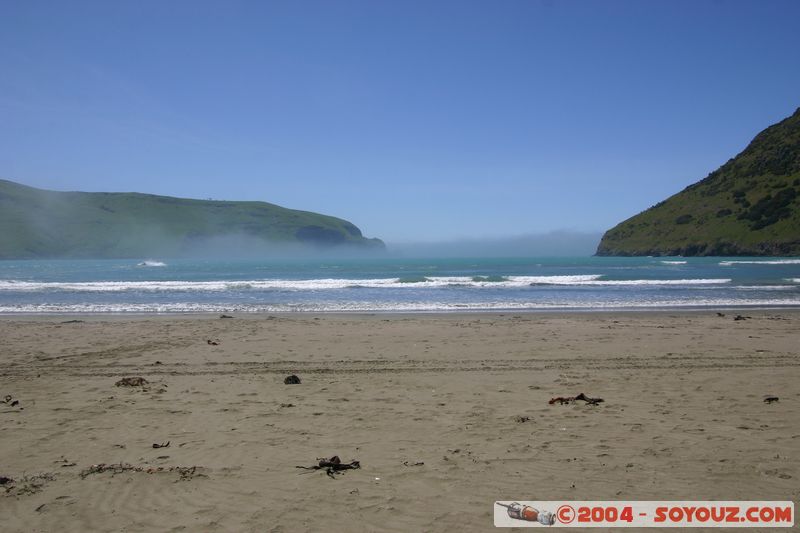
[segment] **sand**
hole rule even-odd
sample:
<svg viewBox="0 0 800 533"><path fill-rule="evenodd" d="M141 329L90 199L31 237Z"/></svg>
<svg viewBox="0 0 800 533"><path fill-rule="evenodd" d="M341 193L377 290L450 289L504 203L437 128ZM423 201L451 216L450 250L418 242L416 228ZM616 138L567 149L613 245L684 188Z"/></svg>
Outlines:
<svg viewBox="0 0 800 533"><path fill-rule="evenodd" d="M797 500L800 493L800 312L780 310L739 312L752 318L734 321L735 312L685 312L540 314L256 316L221 319L215 316L0 318L0 399L9 394L20 404L0 403L0 475L16 480L0 487L0 530L18 531L490 531L494 500L616 499L623 500ZM334 454L363 466L330 479L324 472L295 469ZM606 399L600 406L547 404L550 397L582 393ZM116 387L117 380L135 375L149 380L147 387ZM91 465L125 463L114 473ZM288 374L298 374L301 385L284 385ZM781 398L775 404L762 401L767 394Z"/></svg>

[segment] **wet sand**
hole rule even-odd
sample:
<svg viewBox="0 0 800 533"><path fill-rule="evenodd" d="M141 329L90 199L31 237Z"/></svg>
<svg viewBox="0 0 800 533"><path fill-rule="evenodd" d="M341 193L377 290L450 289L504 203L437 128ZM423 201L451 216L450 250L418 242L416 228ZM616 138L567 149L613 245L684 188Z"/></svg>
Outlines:
<svg viewBox="0 0 800 533"><path fill-rule="evenodd" d="M223 319L215 317L0 317L0 401L8 394L20 404L0 403L0 475L14 479L0 487L2 531L486 531L491 529L494 500L607 499L634 500L798 500L800 495L800 312L783 311L685 312L542 314L254 316ZM324 472L295 469L336 454L363 467L329 478ZM581 393L606 399L601 405L548 405L549 398ZM118 379L140 375L150 383L144 387L116 387ZM298 374L301 385L284 385L288 374ZM91 466L123 463L115 471ZM764 403L767 395L780 397L778 403ZM752 318L735 321L736 313Z"/></svg>

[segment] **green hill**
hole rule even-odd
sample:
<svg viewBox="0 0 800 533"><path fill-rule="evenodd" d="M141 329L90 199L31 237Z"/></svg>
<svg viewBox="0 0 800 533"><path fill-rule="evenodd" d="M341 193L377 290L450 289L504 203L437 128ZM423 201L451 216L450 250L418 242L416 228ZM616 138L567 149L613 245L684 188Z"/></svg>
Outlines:
<svg viewBox="0 0 800 533"><path fill-rule="evenodd" d="M737 255L760 256L800 255L800 108L793 115L759 133L743 151L704 179L645 211L623 222L606 232L597 248L597 255L682 255L686 256L713 255Z"/></svg>
<svg viewBox="0 0 800 533"><path fill-rule="evenodd" d="M98 193L45 191L0 179L0 259L45 258L137 258L153 256L177 256L187 253L196 253L206 246L230 246L225 252L237 247L252 251L254 246L264 249L312 247L327 248L384 249L384 243L378 239L366 239L355 225L342 219L309 212L288 209L264 202L248 201L239 202L185 199L136 193Z"/></svg>

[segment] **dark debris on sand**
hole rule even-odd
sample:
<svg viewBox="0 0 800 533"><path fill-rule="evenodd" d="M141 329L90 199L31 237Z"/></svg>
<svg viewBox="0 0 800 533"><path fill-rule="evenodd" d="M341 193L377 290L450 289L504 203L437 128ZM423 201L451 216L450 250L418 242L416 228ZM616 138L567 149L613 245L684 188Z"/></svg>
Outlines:
<svg viewBox="0 0 800 533"><path fill-rule="evenodd" d="M198 471L201 468L196 466L186 467L179 466L163 467L137 466L126 463L121 463L109 464L102 463L93 465L81 471L79 475L83 479L90 475L108 472L112 472L112 474L119 474L127 472L138 472L150 474L167 473L178 473L181 480L188 480L198 476L206 477Z"/></svg>
<svg viewBox="0 0 800 533"><path fill-rule="evenodd" d="M550 399L548 403L551 405L558 403L562 405L575 403L577 401L584 401L588 405L598 405L605 400L601 398L591 398L587 396L583 393L581 393L576 396L572 397L555 397Z"/></svg>
<svg viewBox="0 0 800 533"><path fill-rule="evenodd" d="M289 384L301 384L301 381L299 377L295 375L289 375L291 376L287 376L284 380L284 383L288 385Z"/></svg>
<svg viewBox="0 0 800 533"><path fill-rule="evenodd" d="M14 399L11 395L6 395L3 400L3 402L11 407L18 407L20 404L19 400ZM18 408L23 409L23 406Z"/></svg>
<svg viewBox="0 0 800 533"><path fill-rule="evenodd" d="M114 384L118 387L124 386L133 387L144 386L148 385L148 381L146 379L136 376L138 377L126 377L121 379Z"/></svg>
<svg viewBox="0 0 800 533"><path fill-rule="evenodd" d="M5 476L0 477L0 486L5 487L5 493L9 496L18 496L35 494L39 492L50 482L54 481L57 476L53 473L47 472L43 473L24 476L16 480Z"/></svg>
<svg viewBox="0 0 800 533"><path fill-rule="evenodd" d="M356 460L352 461L349 463L342 463L338 456L334 456L328 459L323 458L318 460L318 464L313 466L305 467L307 466L296 466L296 468L308 470L325 470L328 477L335 478L335 474L341 474L344 470L360 469L360 462Z"/></svg>

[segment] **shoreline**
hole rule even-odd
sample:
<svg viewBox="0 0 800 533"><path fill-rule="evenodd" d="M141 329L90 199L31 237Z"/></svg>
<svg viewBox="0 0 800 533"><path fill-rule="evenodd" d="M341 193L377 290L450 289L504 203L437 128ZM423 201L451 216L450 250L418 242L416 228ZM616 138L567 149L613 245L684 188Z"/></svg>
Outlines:
<svg viewBox="0 0 800 533"><path fill-rule="evenodd" d="M36 312L0 313L0 319L39 318L79 317L116 318L178 317L195 318L219 318L221 314L234 314L233 318L248 318L257 319L271 316L290 317L328 316L333 317L400 316L425 316L492 315L501 316L509 314L553 315L630 314L688 313L695 314L706 312L733 312L740 311L800 313L800 306L796 305L747 306L743 305L725 306L629 307L585 308L525 308L434 310L381 310L285 311L232 311L116 312L105 311L89 312Z"/></svg>

